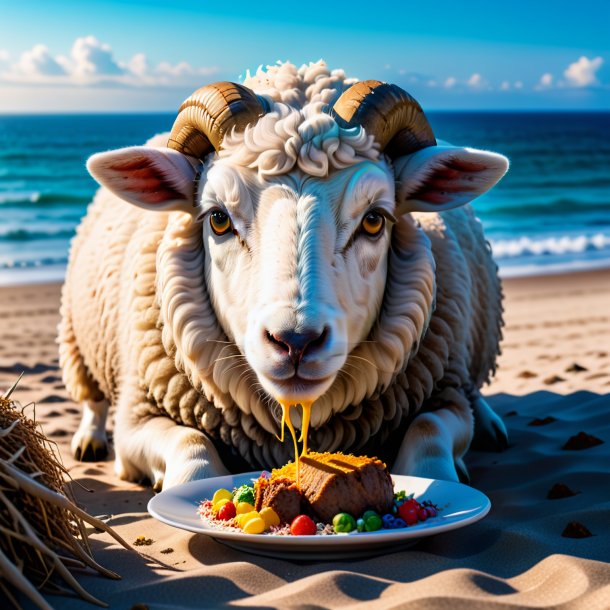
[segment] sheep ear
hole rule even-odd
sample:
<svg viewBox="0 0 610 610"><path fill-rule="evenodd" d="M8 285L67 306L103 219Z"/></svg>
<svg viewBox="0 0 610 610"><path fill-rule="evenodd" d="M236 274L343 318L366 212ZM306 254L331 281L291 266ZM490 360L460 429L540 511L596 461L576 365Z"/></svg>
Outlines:
<svg viewBox="0 0 610 610"><path fill-rule="evenodd" d="M407 156L401 157L395 161L397 211L401 214L414 211L433 212L448 210L465 204L492 188L508 170L508 159L500 154L468 148L462 148L441 144L437 146L428 147Z"/></svg>
<svg viewBox="0 0 610 610"><path fill-rule="evenodd" d="M87 169L98 182L119 197L135 205L148 210L168 211L179 210L193 213L195 209L194 192L198 161L170 148L143 146L120 149L93 155L87 162Z"/></svg>

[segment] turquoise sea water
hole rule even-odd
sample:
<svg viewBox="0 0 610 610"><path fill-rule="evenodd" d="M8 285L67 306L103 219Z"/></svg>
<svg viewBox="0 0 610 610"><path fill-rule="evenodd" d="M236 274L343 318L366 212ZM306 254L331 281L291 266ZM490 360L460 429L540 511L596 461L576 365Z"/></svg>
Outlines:
<svg viewBox="0 0 610 610"><path fill-rule="evenodd" d="M610 113L519 113L431 112L428 116L438 138L457 144L493 150L507 155L511 161L511 171L494 190L474 202L477 214L482 221L503 275L510 276L610 266ZM62 278L71 237L97 187L85 168L85 161L93 152L142 143L153 134L170 130L175 114L119 115L0 116L0 284Z"/></svg>

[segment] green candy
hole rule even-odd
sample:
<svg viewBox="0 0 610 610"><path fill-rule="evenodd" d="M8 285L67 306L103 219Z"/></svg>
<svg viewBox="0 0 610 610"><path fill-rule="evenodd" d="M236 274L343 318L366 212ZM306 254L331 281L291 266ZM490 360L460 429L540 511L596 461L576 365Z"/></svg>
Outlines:
<svg viewBox="0 0 610 610"><path fill-rule="evenodd" d="M374 511L369 510L364 513L362 517L362 521L364 522L364 530L370 532L380 530L382 527L382 520L381 516Z"/></svg>
<svg viewBox="0 0 610 610"><path fill-rule="evenodd" d="M236 504L240 502L246 502L254 507L255 503L255 498L254 489L247 485L243 485L234 491L233 502Z"/></svg>
<svg viewBox="0 0 610 610"><path fill-rule="evenodd" d="M356 529L356 522L353 516L347 513L339 513L333 517L333 528L336 533L348 533Z"/></svg>

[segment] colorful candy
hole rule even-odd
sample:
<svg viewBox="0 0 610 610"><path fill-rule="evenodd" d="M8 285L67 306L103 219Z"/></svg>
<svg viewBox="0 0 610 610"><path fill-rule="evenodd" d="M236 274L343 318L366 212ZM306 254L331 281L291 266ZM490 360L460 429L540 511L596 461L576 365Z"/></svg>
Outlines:
<svg viewBox="0 0 610 610"><path fill-rule="evenodd" d="M299 515L292 520L290 527L290 533L293 535L315 535L317 531L316 525L310 517L306 515Z"/></svg>
<svg viewBox="0 0 610 610"><path fill-rule="evenodd" d="M356 529L356 521L353 516L347 513L343 512L335 515L332 522L334 531L337 533L348 533Z"/></svg>
<svg viewBox="0 0 610 610"><path fill-rule="evenodd" d="M231 491L223 488L216 491L211 499L201 503L199 511L202 516L240 529L247 534L261 534L282 525L278 515L270 506L263 508L260 512L255 509L255 496L253 486L243 485ZM438 515L439 508L430 501L419 502L402 490L395 494L391 512L381 515L372 510L368 510L358 517L344 512L336 514L332 521L332 530L338 534L348 534L354 532L374 532L382 529L392 529L403 528L425 522ZM294 518L289 527L291 535L317 535L320 524L316 524L309 515L301 514Z"/></svg>

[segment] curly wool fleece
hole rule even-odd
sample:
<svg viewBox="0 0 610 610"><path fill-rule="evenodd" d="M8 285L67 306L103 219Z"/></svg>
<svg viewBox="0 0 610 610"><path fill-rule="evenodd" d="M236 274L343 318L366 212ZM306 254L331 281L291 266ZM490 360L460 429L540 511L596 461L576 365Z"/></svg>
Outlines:
<svg viewBox="0 0 610 610"><path fill-rule="evenodd" d="M202 271L204 254L200 220L185 213L152 213L133 207L102 190L98 193L72 245L70 270L63 293L60 352L65 384L75 400L126 400L134 403L133 420L161 414L205 432L213 440L227 466L237 469L278 466L290 460L292 448L277 441L279 409L274 401L257 391L255 374L247 367L238 369L228 356L240 357L239 349L228 341L211 304ZM469 206L447 212L404 214L393 228L384 301L369 337L352 351L330 389L314 405L309 445L313 450L375 453L391 463L405 430L415 413L450 402L466 404L494 369L501 331L501 292L496 268L478 222ZM301 169L318 168L324 156L327 171L334 158L345 164L380 155L372 139L352 130L339 130L330 116L321 112L324 103L332 103L352 82L340 71L330 72L322 62L298 69L286 63L250 77L243 83L276 102L275 111L242 134L232 134L222 154L240 156L242 164L257 167L259 172L280 173L298 163ZM277 155L261 159L257 144L272 125ZM333 136L339 144L324 151Z"/></svg>

